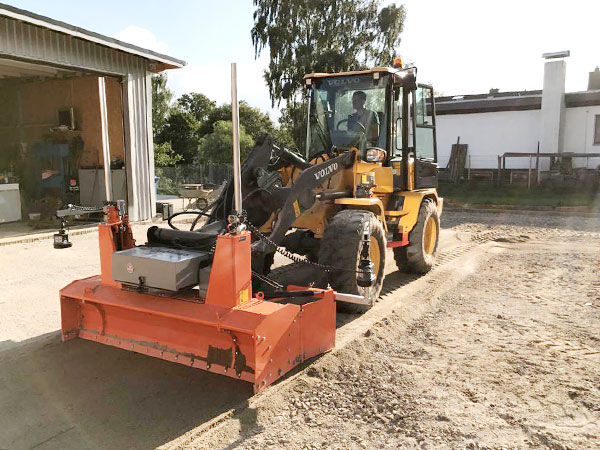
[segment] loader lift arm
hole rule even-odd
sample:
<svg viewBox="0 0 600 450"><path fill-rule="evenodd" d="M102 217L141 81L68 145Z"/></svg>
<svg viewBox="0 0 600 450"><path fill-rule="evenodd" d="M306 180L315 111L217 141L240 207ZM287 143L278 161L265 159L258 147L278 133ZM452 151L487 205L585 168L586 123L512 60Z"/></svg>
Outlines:
<svg viewBox="0 0 600 450"><path fill-rule="evenodd" d="M281 206L279 214L270 236L270 239L277 244L279 244L296 219L301 213L304 210L310 209L317 199L314 190L339 172L352 166L355 158L354 152L346 152L339 156L309 167L302 172L295 180L293 186L289 187L275 188L276 193L285 193L281 196L286 200ZM263 251L264 246L261 241L254 250Z"/></svg>
<svg viewBox="0 0 600 450"><path fill-rule="evenodd" d="M273 242L279 246L294 222L303 211L310 209L317 200L314 190L338 173L351 167L356 159L355 151L346 152L317 164L312 165L292 151L277 145L270 136L265 136L259 140L246 159L242 167L242 191L244 207L249 222L257 228L265 224L274 212L278 214L269 238ZM254 242L252 249L252 268L262 274L268 273L272 256L275 251L272 245L259 240ZM217 201L208 222L223 221L233 211L233 186L230 182ZM295 178L292 186L284 186L278 170L291 164L303 171Z"/></svg>

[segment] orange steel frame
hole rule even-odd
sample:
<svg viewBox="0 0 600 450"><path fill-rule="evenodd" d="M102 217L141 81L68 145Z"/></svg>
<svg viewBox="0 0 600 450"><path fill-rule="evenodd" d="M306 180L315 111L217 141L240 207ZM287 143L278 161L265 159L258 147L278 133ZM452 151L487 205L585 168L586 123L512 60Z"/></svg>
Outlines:
<svg viewBox="0 0 600 450"><path fill-rule="evenodd" d="M99 225L99 237L101 264L101 275L75 281L60 291L63 342L78 337L252 382L256 393L304 361L333 348L335 341L335 307L334 292L329 289L314 289L313 301L305 304L286 303L286 299L264 300L260 292L253 297L251 283L251 235L247 232L218 236L206 297L202 298L183 292L173 297L127 288L112 279L111 258L115 250L130 248L135 245L127 217L119 218L114 208L108 206L107 223ZM309 288L288 287L288 290L305 290Z"/></svg>

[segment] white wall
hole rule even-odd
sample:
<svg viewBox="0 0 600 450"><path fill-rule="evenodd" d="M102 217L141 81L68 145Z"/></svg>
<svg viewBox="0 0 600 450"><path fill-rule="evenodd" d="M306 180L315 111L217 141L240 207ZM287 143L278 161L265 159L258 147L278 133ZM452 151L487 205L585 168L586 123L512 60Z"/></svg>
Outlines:
<svg viewBox="0 0 600 450"><path fill-rule="evenodd" d="M471 168L497 169L497 156L507 152L536 152L538 140L540 139L540 126L541 114L540 110L529 110L527 111L509 111L467 114L457 114L441 115L436 117L438 160L440 168L445 168L449 160L452 144L456 143L458 135L462 144L468 144L468 153L471 157ZM529 161L525 158L508 158L506 168L527 168Z"/></svg>
<svg viewBox="0 0 600 450"><path fill-rule="evenodd" d="M563 151L567 152L588 153L600 153L600 144L593 145L594 137L595 115L600 115L600 106L583 107L566 108L564 132L564 144ZM589 158L587 161L583 158L577 158L573 160L573 167L586 167L591 169L600 167L600 158Z"/></svg>

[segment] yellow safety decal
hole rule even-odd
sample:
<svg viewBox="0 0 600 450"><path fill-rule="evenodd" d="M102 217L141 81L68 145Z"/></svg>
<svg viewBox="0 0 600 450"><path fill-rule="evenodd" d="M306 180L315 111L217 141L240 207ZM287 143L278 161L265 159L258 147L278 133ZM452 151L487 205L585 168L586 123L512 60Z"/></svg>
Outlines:
<svg viewBox="0 0 600 450"><path fill-rule="evenodd" d="M293 203L294 210L295 214L295 217L298 218L301 214L300 208L299 205L298 200L295 200Z"/></svg>
<svg viewBox="0 0 600 450"><path fill-rule="evenodd" d="M247 288L241 291L240 290L239 299L239 304L243 304L249 301L249 289Z"/></svg>

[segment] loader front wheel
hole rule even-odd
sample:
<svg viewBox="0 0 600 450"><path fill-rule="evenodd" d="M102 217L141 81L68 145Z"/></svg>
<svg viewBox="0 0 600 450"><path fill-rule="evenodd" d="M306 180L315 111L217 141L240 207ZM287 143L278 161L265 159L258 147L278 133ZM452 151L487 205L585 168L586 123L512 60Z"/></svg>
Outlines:
<svg viewBox="0 0 600 450"><path fill-rule="evenodd" d="M409 235L409 245L401 247L394 248L394 255L397 266L400 271L421 274L429 272L434 265L437 254L439 238L440 224L439 214L435 203L429 199L425 199L420 206L417 222Z"/></svg>
<svg viewBox="0 0 600 450"><path fill-rule="evenodd" d="M364 305L345 303L338 303L338 310L351 313L362 313L371 308L381 291L384 277L386 250L386 239L382 224L373 213L367 211L350 209L340 211L329 221L321 241L318 260L320 264L335 267L328 275L329 284L338 292L359 295L367 299L368 304ZM374 283L369 287L360 287L357 283L357 272L362 246L362 234L365 222L369 222L370 228L370 258L373 263L376 276Z"/></svg>

